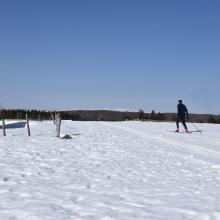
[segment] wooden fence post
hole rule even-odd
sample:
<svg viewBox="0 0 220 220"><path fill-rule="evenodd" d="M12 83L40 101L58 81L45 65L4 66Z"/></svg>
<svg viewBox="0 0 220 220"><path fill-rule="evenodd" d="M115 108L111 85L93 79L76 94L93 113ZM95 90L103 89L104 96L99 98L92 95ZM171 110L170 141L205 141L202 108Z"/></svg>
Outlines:
<svg viewBox="0 0 220 220"><path fill-rule="evenodd" d="M26 118L27 124L28 136L31 136L30 128L28 115L26 112Z"/></svg>
<svg viewBox="0 0 220 220"><path fill-rule="evenodd" d="M1 108L1 104L0 106L0 119L2 120L2 124L3 136L6 136L6 131L5 122L4 118L3 111Z"/></svg>
<svg viewBox="0 0 220 220"><path fill-rule="evenodd" d="M54 124L55 125L56 124L55 120L54 113L51 113L51 117Z"/></svg>
<svg viewBox="0 0 220 220"><path fill-rule="evenodd" d="M2 126L3 132L3 136L6 136L6 134L5 121L3 115L2 116Z"/></svg>
<svg viewBox="0 0 220 220"><path fill-rule="evenodd" d="M61 117L60 113L57 113L55 117L56 125L56 136L59 137L60 137L60 133L61 121Z"/></svg>

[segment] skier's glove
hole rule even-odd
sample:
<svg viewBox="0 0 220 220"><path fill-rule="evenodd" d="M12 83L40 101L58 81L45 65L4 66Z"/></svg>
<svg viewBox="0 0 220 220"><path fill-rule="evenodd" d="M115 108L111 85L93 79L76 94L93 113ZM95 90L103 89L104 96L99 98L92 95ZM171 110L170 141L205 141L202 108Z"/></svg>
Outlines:
<svg viewBox="0 0 220 220"><path fill-rule="evenodd" d="M187 115L187 119L189 119L189 115Z"/></svg>

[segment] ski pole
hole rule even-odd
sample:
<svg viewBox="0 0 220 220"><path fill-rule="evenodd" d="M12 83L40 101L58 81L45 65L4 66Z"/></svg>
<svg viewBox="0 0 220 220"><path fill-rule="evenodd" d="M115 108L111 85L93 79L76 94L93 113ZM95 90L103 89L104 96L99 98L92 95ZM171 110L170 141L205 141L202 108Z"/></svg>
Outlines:
<svg viewBox="0 0 220 220"><path fill-rule="evenodd" d="M192 124L196 130L202 134L202 132L193 122Z"/></svg>

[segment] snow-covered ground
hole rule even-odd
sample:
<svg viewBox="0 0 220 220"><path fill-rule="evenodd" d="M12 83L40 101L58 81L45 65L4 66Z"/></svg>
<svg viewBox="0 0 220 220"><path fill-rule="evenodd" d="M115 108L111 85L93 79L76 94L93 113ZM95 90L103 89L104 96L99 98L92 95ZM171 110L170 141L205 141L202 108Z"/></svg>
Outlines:
<svg viewBox="0 0 220 220"><path fill-rule="evenodd" d="M189 123L189 129L194 132L190 134L172 132L175 128L175 123L131 122L78 122L64 121L62 125L62 134L72 134L73 140L64 140L55 137L55 130L52 122L31 122L31 128L32 136L28 138L26 128L8 129L6 138L2 136L2 130L0 136L0 220L46 220L50 219L63 220L186 220L220 220L220 125L196 124L203 132L196 132L196 129Z"/></svg>

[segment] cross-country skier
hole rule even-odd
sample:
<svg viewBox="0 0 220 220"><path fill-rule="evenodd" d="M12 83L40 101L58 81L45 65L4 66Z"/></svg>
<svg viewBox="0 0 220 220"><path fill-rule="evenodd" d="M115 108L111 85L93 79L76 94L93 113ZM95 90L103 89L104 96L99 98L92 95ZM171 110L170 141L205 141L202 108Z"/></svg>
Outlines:
<svg viewBox="0 0 220 220"><path fill-rule="evenodd" d="M185 129L186 133L190 133L189 132L188 130L185 121L186 123L186 115L188 120L189 118L189 116L187 108L182 102L182 100L178 100L177 111L176 123L177 127L176 132L179 132L179 122L183 122L182 123Z"/></svg>

